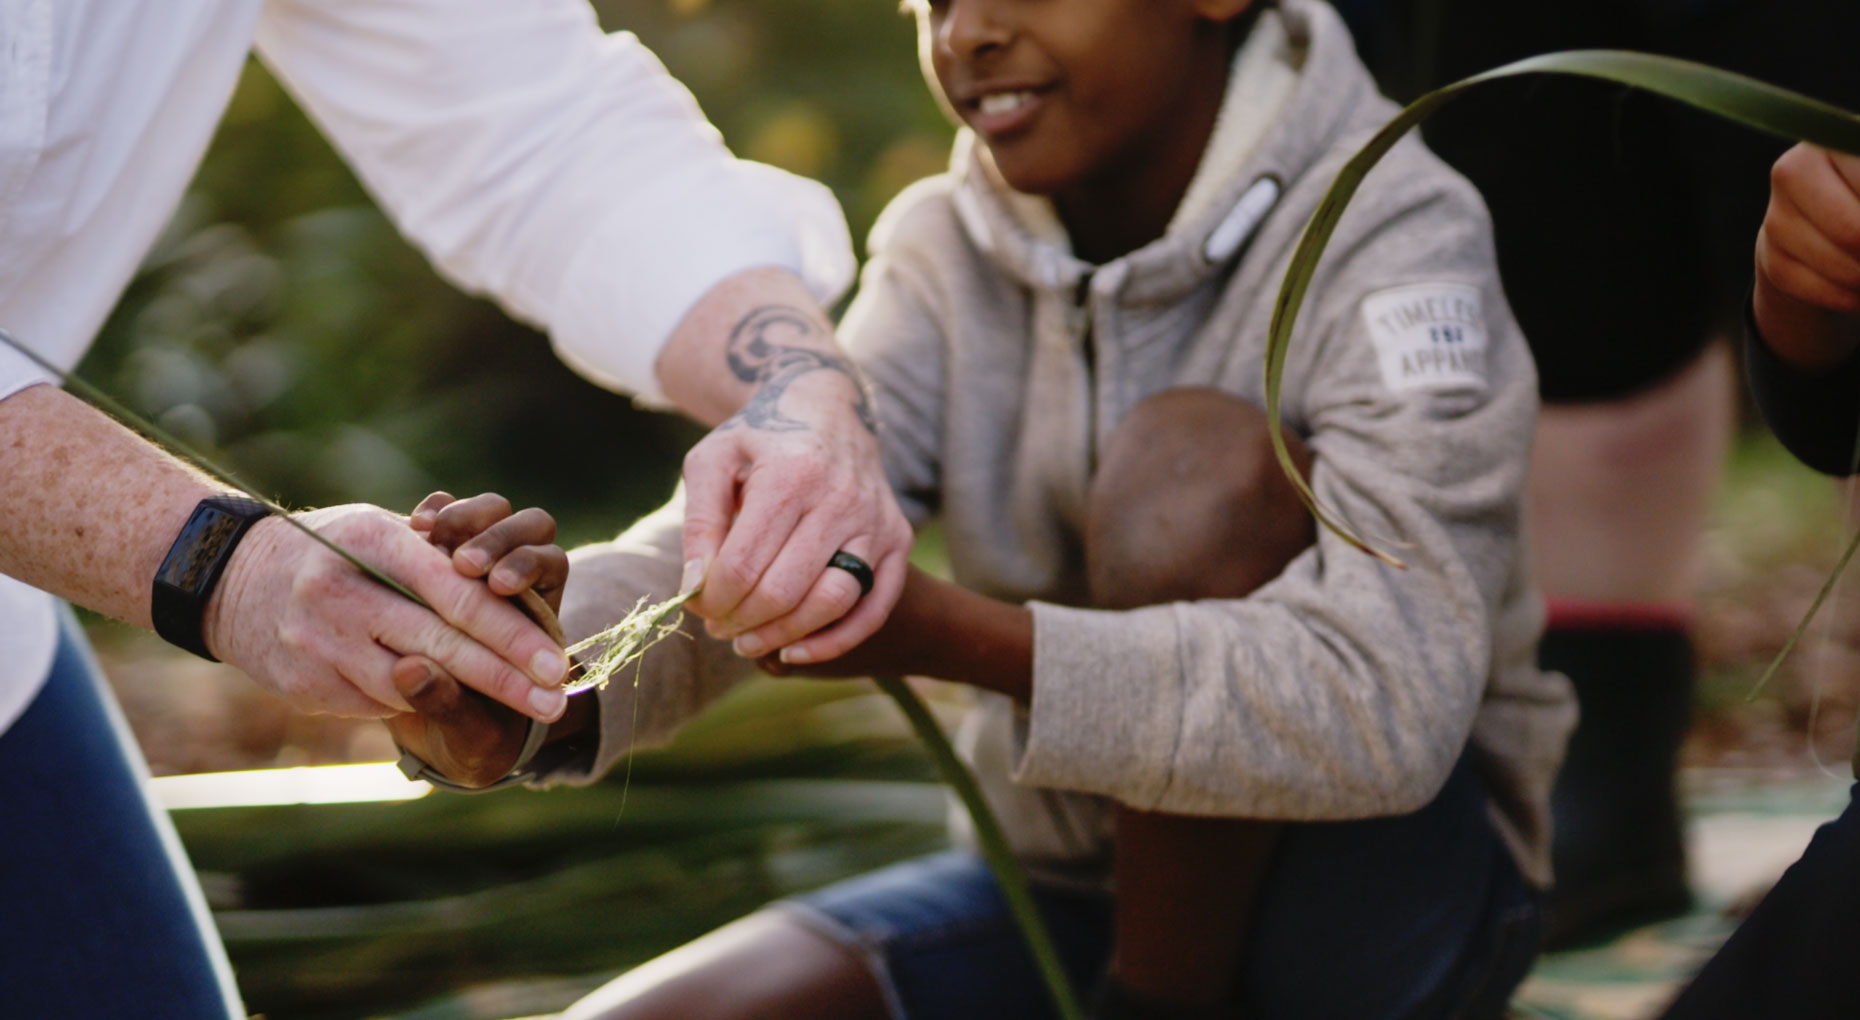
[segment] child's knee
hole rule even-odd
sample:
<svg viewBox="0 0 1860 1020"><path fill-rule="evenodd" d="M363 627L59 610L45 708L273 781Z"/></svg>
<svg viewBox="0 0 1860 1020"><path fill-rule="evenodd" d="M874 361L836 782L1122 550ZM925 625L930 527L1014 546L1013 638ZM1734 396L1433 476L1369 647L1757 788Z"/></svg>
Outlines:
<svg viewBox="0 0 1860 1020"><path fill-rule="evenodd" d="M1311 519L1275 460L1263 411L1242 399L1212 388L1164 390L1137 405L1107 440L1090 490L1085 541L1085 557L1093 603L1110 609L1184 599L1244 596L1275 576L1315 539ZM1296 436L1287 435L1287 442L1304 473L1309 474L1310 455Z"/></svg>

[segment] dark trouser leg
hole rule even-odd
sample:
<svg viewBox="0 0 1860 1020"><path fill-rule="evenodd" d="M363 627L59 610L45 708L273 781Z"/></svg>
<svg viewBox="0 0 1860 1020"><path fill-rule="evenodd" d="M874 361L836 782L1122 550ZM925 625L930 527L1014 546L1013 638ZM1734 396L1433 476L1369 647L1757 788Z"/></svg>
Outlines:
<svg viewBox="0 0 1860 1020"><path fill-rule="evenodd" d="M1243 400L1212 390L1175 390L1156 395L1135 408L1107 443L1092 489L1086 539L1086 556L1093 604L1103 608L1125 608L1180 600L1242 597L1274 577L1313 540L1312 523L1273 457L1262 412ZM1127 1016L1178 1015L1185 1006L1199 1015L1221 1015L1222 1004L1229 1003L1253 901L1281 825L1256 820L1188 817L1121 808L1118 814L1116 859L1117 913L1113 973L1128 995L1121 1005L1105 1010ZM1292 439L1306 472L1310 458Z"/></svg>
<svg viewBox="0 0 1860 1020"><path fill-rule="evenodd" d="M1847 1020L1860 1015L1860 968L1854 967L1854 932L1860 924L1860 786L1855 787L1856 795L1840 818L1821 827L1800 860L1795 863L1667 1011L1662 1020L1738 1020L1773 1017L1794 1020Z"/></svg>
<svg viewBox="0 0 1860 1020"><path fill-rule="evenodd" d="M1678 621L1626 620L1566 623L1554 621L1540 648L1541 665L1569 675L1583 710L1551 798L1555 823L1553 851L1558 886L1552 893L1547 945L1558 947L1605 937L1631 926L1683 912L1689 904L1674 767L1688 720L1694 673L1693 652L1688 628Z"/></svg>
<svg viewBox="0 0 1860 1020"><path fill-rule="evenodd" d="M51 676L33 704L0 738L0 913L6 920L0 935L0 1017L140 1017L209 1018L242 1017L221 950L177 839L145 792L139 755L68 613Z"/></svg>

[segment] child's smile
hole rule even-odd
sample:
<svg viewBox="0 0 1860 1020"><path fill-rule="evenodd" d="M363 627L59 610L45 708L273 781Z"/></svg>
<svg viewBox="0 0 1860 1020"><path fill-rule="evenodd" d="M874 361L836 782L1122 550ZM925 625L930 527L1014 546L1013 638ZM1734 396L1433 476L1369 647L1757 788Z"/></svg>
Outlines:
<svg viewBox="0 0 1860 1020"><path fill-rule="evenodd" d="M1015 190L1052 197L1081 255L1111 257L1158 237L1199 163L1223 95L1231 46L1228 22L1249 6L1250 0L916 0L925 73L955 113L987 145L1002 176Z"/></svg>
<svg viewBox="0 0 1860 1020"><path fill-rule="evenodd" d="M965 119L990 145L1028 126L1039 114L1045 93L1045 89L1007 86L990 86L978 91L977 98L961 104L972 112L965 112Z"/></svg>

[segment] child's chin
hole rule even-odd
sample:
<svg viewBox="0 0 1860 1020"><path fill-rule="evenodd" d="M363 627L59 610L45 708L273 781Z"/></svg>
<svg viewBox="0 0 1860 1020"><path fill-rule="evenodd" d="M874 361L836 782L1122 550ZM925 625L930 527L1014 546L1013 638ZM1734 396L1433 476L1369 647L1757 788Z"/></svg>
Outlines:
<svg viewBox="0 0 1860 1020"><path fill-rule="evenodd" d="M1049 196L1063 189L1066 183L1065 177L1049 166L1041 165L1031 160L1018 159L994 149L996 167L1005 183L1015 190L1027 194Z"/></svg>

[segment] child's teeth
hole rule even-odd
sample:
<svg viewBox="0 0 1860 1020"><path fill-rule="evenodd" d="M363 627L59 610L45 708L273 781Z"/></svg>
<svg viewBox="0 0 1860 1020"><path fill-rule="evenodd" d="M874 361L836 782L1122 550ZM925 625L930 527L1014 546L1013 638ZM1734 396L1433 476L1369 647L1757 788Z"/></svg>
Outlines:
<svg viewBox="0 0 1860 1020"><path fill-rule="evenodd" d="M1017 109L1032 97L1030 92L1020 91L1008 93L997 93L984 96L979 103L980 112L986 115L1007 113Z"/></svg>

